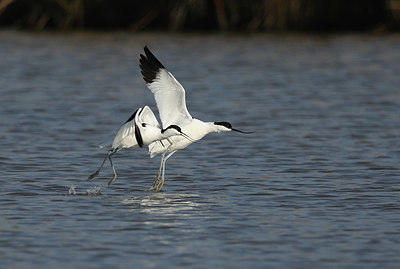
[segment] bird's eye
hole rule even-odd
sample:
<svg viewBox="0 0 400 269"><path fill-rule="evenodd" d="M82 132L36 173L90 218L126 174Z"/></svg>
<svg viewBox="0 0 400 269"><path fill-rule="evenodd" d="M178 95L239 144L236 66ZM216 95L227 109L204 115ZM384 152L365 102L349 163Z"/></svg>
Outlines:
<svg viewBox="0 0 400 269"><path fill-rule="evenodd" d="M141 124L143 125L141 126L146 127L146 124L144 123Z"/></svg>

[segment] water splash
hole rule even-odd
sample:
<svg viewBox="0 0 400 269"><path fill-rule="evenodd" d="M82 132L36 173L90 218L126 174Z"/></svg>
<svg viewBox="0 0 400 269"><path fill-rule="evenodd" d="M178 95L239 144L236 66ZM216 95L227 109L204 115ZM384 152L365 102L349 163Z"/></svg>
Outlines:
<svg viewBox="0 0 400 269"><path fill-rule="evenodd" d="M103 194L101 192L103 185L92 187L94 188L87 189L85 194L80 193L82 194L77 193L76 189L76 185L72 184L69 189L69 191L68 191L70 195L87 195L91 196L95 195L99 195Z"/></svg>
<svg viewBox="0 0 400 269"><path fill-rule="evenodd" d="M76 195L76 192L75 187L77 187L73 184L72 184L69 189L69 194L72 195Z"/></svg>
<svg viewBox="0 0 400 269"><path fill-rule="evenodd" d="M86 192L87 195L101 195L101 192L102 186L95 186L94 188L90 189L89 188Z"/></svg>

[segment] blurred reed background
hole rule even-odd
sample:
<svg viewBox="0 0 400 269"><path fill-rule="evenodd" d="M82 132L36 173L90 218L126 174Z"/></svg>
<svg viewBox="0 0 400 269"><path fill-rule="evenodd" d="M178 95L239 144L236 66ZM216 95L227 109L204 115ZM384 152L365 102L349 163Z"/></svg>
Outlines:
<svg viewBox="0 0 400 269"><path fill-rule="evenodd" d="M105 30L121 29L133 31L154 30L189 31L213 31L217 30L232 31L365 31L396 31L400 29L400 0L234 0L149 0L145 1L141 0L0 0L0 27L40 30L48 29L55 30L88 29Z"/></svg>

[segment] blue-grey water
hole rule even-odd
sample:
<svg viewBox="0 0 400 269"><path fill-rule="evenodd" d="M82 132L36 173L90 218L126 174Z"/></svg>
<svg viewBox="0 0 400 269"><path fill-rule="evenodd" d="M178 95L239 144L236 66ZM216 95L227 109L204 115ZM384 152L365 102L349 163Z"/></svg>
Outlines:
<svg viewBox="0 0 400 269"><path fill-rule="evenodd" d="M239 35L148 33L36 33L1 31L0 38L0 268L399 268L400 258L400 35ZM188 109L194 117L207 121L229 121L238 129L256 132L251 135L232 133L213 134L177 153L167 162L166 181L162 192L148 192L159 168L159 157L150 160L145 149L124 150L115 155L114 161L118 174L115 184L110 187L105 185L113 174L108 164L97 179L89 182L84 180L100 166L106 150L98 148L99 144L108 141L136 108L148 104L157 112L153 96L145 85L138 66L139 55L146 43L186 89ZM76 195L69 195L70 185L75 185Z"/></svg>

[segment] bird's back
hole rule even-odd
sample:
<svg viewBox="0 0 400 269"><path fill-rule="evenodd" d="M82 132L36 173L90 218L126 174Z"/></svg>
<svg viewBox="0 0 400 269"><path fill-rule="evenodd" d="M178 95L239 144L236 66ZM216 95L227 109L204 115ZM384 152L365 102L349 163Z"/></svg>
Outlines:
<svg viewBox="0 0 400 269"><path fill-rule="evenodd" d="M140 147L144 146L156 141L163 139L162 134L162 130L154 114L151 109L147 106L136 110L120 129L114 139L112 146L113 149L131 148Z"/></svg>
<svg viewBox="0 0 400 269"><path fill-rule="evenodd" d="M200 140L206 135L212 132L215 132L214 124L209 122L204 122L197 119L193 119L188 125L181 126L182 132L186 134L190 139L190 140L182 136L173 136L163 140L154 142L149 145L149 153L151 158L159 154L164 153L168 148L168 152L180 150L185 148L196 141Z"/></svg>

